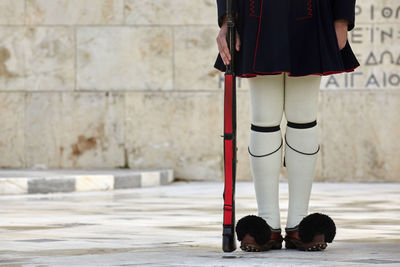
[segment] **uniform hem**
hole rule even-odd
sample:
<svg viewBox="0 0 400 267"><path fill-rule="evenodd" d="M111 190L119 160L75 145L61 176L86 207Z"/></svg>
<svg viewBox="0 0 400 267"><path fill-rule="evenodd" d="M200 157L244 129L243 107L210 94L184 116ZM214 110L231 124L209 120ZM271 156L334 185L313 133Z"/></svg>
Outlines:
<svg viewBox="0 0 400 267"><path fill-rule="evenodd" d="M301 75L292 75L290 71L286 71L282 70L283 71L267 72L245 73L240 75L236 75L236 77L245 78L252 78L258 76L271 75L275 75L279 74L286 73L291 77L299 77L311 75L317 75L324 76L328 75L354 71L358 66L354 67L349 69L337 71L330 71L313 73ZM216 69L222 72L226 72L217 68Z"/></svg>

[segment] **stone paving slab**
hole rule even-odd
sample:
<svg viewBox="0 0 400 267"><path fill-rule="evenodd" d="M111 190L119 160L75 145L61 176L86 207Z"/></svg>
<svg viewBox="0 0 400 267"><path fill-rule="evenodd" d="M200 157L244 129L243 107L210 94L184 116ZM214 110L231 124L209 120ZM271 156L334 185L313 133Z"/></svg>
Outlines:
<svg viewBox="0 0 400 267"><path fill-rule="evenodd" d="M86 191L96 191L120 189L157 186L171 183L174 179L174 173L172 169L146 169L142 170L120 169L83 170L81 169L50 169L46 170L30 169L0 169L0 195L15 194L26 194L49 193L65 192Z"/></svg>
<svg viewBox="0 0 400 267"><path fill-rule="evenodd" d="M337 226L337 236L324 252L303 252L283 249L279 251L270 251L259 253L247 253L238 249L231 253L223 253L221 249L223 190L223 182L176 182L167 186L110 191L0 196L0 266L75 266L400 266L400 197L400 184L342 184L314 183L309 212L324 212L333 218ZM256 214L256 202L252 182L238 182L236 189L237 218L250 214ZM282 227L285 226L288 198L287 183L281 183L280 188L280 200L282 215Z"/></svg>

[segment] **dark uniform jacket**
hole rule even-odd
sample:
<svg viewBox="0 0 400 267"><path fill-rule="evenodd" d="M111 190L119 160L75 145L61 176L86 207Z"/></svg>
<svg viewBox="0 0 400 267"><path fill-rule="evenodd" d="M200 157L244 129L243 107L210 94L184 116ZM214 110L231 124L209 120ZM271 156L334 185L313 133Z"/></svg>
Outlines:
<svg viewBox="0 0 400 267"><path fill-rule="evenodd" d="M355 14L355 0L233 0L233 6L237 30L241 41L240 51L235 51L235 72L238 77L247 78L259 75L276 74L287 72L289 76L301 76L313 74L326 75L336 73L352 71L360 65L351 48L349 42L340 51L333 21L337 19L345 19L349 21L348 32L354 28ZM222 26L223 17L226 13L226 0L217 0L218 14L218 26ZM219 53L213 67L225 73L226 68Z"/></svg>

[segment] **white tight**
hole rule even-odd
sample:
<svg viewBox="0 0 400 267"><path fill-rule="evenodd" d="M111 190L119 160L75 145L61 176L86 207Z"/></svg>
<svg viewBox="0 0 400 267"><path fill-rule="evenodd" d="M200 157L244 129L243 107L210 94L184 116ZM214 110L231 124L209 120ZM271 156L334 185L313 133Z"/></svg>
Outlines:
<svg viewBox="0 0 400 267"><path fill-rule="evenodd" d="M321 76L317 75L312 75L297 77L290 77L285 73L275 75L267 75L248 78L251 97L251 121L252 127L250 131L249 152L251 171L253 177L258 208L258 215L266 220L269 225L275 229L280 228L279 195L279 175L282 164L282 152L281 141L285 146L285 158L289 190L289 200L288 215L286 227L291 228L297 226L302 219L307 215L312 184L319 147L317 125L306 124L317 120L317 107ZM286 126L286 143L281 134L280 125L284 110L287 121L295 124Z"/></svg>

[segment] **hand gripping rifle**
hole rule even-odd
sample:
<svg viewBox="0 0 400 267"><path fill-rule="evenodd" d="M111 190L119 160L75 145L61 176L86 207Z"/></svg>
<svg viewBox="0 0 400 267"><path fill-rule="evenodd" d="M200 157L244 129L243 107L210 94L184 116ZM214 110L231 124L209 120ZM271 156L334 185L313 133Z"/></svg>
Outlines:
<svg viewBox="0 0 400 267"><path fill-rule="evenodd" d="M224 169L225 181L223 197L224 198L223 233L223 237L222 248L224 252L231 252L236 249L235 226L235 205L234 200L235 188L237 155L236 138L236 84L234 52L236 36L235 35L235 23L233 15L233 9L232 4L233 0L226 0L227 4L227 42L231 57L230 64L226 66L224 96Z"/></svg>

